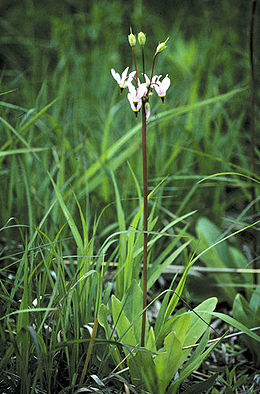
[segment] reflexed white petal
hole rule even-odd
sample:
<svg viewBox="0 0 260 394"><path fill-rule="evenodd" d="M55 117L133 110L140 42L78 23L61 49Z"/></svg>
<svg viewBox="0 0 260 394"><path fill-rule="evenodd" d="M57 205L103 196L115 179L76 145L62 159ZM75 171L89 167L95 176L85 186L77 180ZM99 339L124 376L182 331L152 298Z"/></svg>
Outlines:
<svg viewBox="0 0 260 394"><path fill-rule="evenodd" d="M136 89L132 84L130 81L127 85L128 88L131 95L134 97L136 96Z"/></svg>
<svg viewBox="0 0 260 394"><path fill-rule="evenodd" d="M133 100L132 97L132 94L129 92L127 95L127 97L132 107Z"/></svg>
<svg viewBox="0 0 260 394"><path fill-rule="evenodd" d="M171 81L170 83L170 78L168 77L168 73L166 76L162 81L163 89L164 87L165 91L169 88Z"/></svg>
<svg viewBox="0 0 260 394"><path fill-rule="evenodd" d="M148 87L150 85L150 81L149 77L145 74L143 74L145 78L146 86Z"/></svg>
<svg viewBox="0 0 260 394"><path fill-rule="evenodd" d="M113 77L117 82L119 85L121 81L120 75L117 73L116 73L114 69L111 69L111 73Z"/></svg>
<svg viewBox="0 0 260 394"><path fill-rule="evenodd" d="M136 72L137 71L133 71L129 74L129 78L133 78Z"/></svg>
<svg viewBox="0 0 260 394"><path fill-rule="evenodd" d="M129 67L128 67L123 71L122 75L122 79L121 77L122 82L126 79Z"/></svg>
<svg viewBox="0 0 260 394"><path fill-rule="evenodd" d="M140 84L137 90L137 97L140 99L146 94L147 90L147 88L146 83L141 83L143 84Z"/></svg>
<svg viewBox="0 0 260 394"><path fill-rule="evenodd" d="M156 82L156 81L158 78L157 74L156 76L155 74L152 78L152 80L151 84L157 83Z"/></svg>
<svg viewBox="0 0 260 394"><path fill-rule="evenodd" d="M161 87L161 83L159 83L158 80L154 86L155 89L158 96L160 96L162 93Z"/></svg>
<svg viewBox="0 0 260 394"><path fill-rule="evenodd" d="M161 75L158 77L156 83L154 85L156 91L159 97L163 98L166 94L166 92L170 85L170 79L167 74L165 78L161 81L160 82Z"/></svg>
<svg viewBox="0 0 260 394"><path fill-rule="evenodd" d="M133 79L135 72L135 71L129 74L129 76L127 76L127 75L129 68L128 66L124 71L123 70L122 76L113 69L111 69L111 73L113 77L117 82L121 89L125 88L129 82Z"/></svg>
<svg viewBox="0 0 260 394"><path fill-rule="evenodd" d="M142 104L141 100L137 101L136 100L134 104L135 97L134 99L131 93L128 93L127 97L130 103L131 107L131 108L134 112L138 112L140 109Z"/></svg>
<svg viewBox="0 0 260 394"><path fill-rule="evenodd" d="M127 87L131 82L133 79L135 75L136 71L134 71L129 74L125 84L126 84Z"/></svg>

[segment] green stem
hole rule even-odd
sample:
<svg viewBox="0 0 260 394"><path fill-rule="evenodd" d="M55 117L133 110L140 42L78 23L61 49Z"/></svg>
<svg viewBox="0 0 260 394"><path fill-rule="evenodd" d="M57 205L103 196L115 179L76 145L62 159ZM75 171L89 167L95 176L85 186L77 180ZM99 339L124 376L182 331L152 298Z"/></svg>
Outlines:
<svg viewBox="0 0 260 394"><path fill-rule="evenodd" d="M142 323L141 342L141 346L144 347L145 343L145 333L146 317L146 313L145 309L147 305L147 223L148 213L147 196L148 192L147 181L147 158L146 135L146 124L145 103L143 99L142 108L142 146L143 168L143 308Z"/></svg>

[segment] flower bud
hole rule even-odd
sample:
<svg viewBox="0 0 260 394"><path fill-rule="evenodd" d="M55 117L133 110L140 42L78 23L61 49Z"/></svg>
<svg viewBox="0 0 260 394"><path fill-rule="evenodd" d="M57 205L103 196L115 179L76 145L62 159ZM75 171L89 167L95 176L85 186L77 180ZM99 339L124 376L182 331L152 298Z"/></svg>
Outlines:
<svg viewBox="0 0 260 394"><path fill-rule="evenodd" d="M134 47L136 43L136 38L134 34L133 35L132 30L130 27L130 34L128 36L128 40L131 47Z"/></svg>
<svg viewBox="0 0 260 394"><path fill-rule="evenodd" d="M158 45L156 50L156 54L163 51L167 47L166 44L169 39L169 37L165 40L166 41L162 43L158 43L160 44Z"/></svg>
<svg viewBox="0 0 260 394"><path fill-rule="evenodd" d="M141 46L144 46L146 42L146 36L143 32L139 32L138 35L138 41Z"/></svg>
<svg viewBox="0 0 260 394"><path fill-rule="evenodd" d="M145 111L146 119L147 121L150 116L151 111L150 106L148 102L146 102L145 105Z"/></svg>

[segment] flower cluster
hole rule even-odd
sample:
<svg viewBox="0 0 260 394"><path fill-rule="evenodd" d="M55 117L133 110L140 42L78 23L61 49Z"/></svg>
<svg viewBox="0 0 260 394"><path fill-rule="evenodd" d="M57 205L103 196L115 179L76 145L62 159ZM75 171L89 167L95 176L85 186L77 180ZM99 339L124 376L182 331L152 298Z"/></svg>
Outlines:
<svg viewBox="0 0 260 394"><path fill-rule="evenodd" d="M130 34L128 37L129 43L133 50L135 65L135 71L128 73L129 67L124 70L121 75L111 68L111 74L118 84L122 92L126 88L128 88L128 92L127 96L132 110L137 116L143 104L145 109L146 119L148 119L150 115L149 97L153 92L153 88L164 103L165 94L170 85L170 79L168 73L161 81L162 75L153 75L155 59L158 54L165 49L167 40L157 46L153 59L151 77L150 79L144 72L142 73L143 79L142 83L138 77L135 53L135 49L136 39L130 28ZM144 33L140 32L138 35L138 41L142 48L143 62L143 69L144 67L144 45L146 41L146 37Z"/></svg>

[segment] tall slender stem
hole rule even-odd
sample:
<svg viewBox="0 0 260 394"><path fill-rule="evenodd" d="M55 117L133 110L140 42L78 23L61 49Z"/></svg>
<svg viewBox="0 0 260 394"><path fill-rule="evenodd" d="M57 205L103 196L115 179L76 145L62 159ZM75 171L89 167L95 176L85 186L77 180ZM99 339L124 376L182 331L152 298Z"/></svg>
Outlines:
<svg viewBox="0 0 260 394"><path fill-rule="evenodd" d="M148 210L147 197L148 193L147 180L147 158L146 135L146 121L145 106L145 102L143 99L142 108L142 146L143 168L143 309L145 309L147 305L147 226ZM142 320L141 346L143 347L145 344L145 336L146 314L146 310L143 311Z"/></svg>

